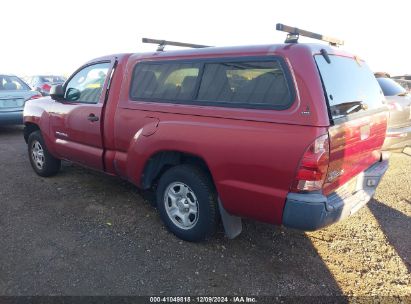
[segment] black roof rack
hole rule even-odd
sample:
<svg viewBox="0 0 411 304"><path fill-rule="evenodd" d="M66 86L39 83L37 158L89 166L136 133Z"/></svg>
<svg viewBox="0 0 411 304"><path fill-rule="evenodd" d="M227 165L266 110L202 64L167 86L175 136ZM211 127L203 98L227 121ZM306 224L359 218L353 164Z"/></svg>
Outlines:
<svg viewBox="0 0 411 304"><path fill-rule="evenodd" d="M300 35L303 36L328 42L330 45L335 46L343 45L345 41L334 38L311 32L293 27L288 26L280 23L277 23L276 28L277 30L287 32L287 37L285 41L285 43L297 43Z"/></svg>
<svg viewBox="0 0 411 304"><path fill-rule="evenodd" d="M154 39L146 38L142 38L142 42L145 43L149 43L158 44L157 52L158 51L164 51L164 47L167 45L177 46L182 47L199 48L203 48L210 47L210 46L195 44L186 43L180 42L176 42L164 40Z"/></svg>

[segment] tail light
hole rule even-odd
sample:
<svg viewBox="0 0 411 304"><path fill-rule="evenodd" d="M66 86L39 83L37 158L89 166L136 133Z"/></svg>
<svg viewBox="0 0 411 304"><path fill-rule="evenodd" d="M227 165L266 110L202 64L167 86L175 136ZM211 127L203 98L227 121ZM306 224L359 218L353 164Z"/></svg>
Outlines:
<svg viewBox="0 0 411 304"><path fill-rule="evenodd" d="M394 110L401 111L403 110L403 108L399 103L392 101L390 102L388 102L387 105L390 110Z"/></svg>
<svg viewBox="0 0 411 304"><path fill-rule="evenodd" d="M30 100L37 99L43 97L41 94L37 94L32 96L28 99Z"/></svg>
<svg viewBox="0 0 411 304"><path fill-rule="evenodd" d="M41 88L43 91L49 92L51 87L49 84L46 83L42 85Z"/></svg>
<svg viewBox="0 0 411 304"><path fill-rule="evenodd" d="M404 132L405 133L388 133L387 132L386 137L395 138L403 138L407 137L408 133Z"/></svg>
<svg viewBox="0 0 411 304"><path fill-rule="evenodd" d="M300 162L295 179L291 188L291 192L314 191L321 190L326 177L329 163L329 140L328 133L317 138L306 150Z"/></svg>

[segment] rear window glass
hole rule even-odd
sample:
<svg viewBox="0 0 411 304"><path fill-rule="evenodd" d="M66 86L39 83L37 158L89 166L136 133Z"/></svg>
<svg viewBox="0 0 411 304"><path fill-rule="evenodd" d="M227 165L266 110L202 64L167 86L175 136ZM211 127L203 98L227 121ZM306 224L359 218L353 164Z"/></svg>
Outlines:
<svg viewBox="0 0 411 304"><path fill-rule="evenodd" d="M196 83L201 65L200 63L167 63L163 64L157 63L139 63L134 70L134 75L130 94L132 99L140 99L181 100L181 101L193 99Z"/></svg>
<svg viewBox="0 0 411 304"><path fill-rule="evenodd" d="M12 90L25 91L30 90L30 87L22 81L22 80L15 76L1 75L0 76L0 90Z"/></svg>
<svg viewBox="0 0 411 304"><path fill-rule="evenodd" d="M377 80L385 96L392 96L401 95L407 92L406 91L400 84L399 84L393 80L388 78L377 78Z"/></svg>
<svg viewBox="0 0 411 304"><path fill-rule="evenodd" d="M329 105L331 114L333 119L342 117L356 113L360 111L376 109L383 106L384 97L381 89L374 75L364 62L350 58L333 55L328 55L331 61L329 64L322 55L316 55L315 60L321 75Z"/></svg>
<svg viewBox="0 0 411 304"><path fill-rule="evenodd" d="M40 80L40 81L45 82L51 83L58 82L64 82L65 80L65 79L59 76L39 76Z"/></svg>
<svg viewBox="0 0 411 304"><path fill-rule="evenodd" d="M276 106L282 108L289 106L292 102L292 98L286 77L280 64L276 61L270 61L268 62L234 62L214 63L206 64L198 96L198 100L220 103L253 105L258 106Z"/></svg>

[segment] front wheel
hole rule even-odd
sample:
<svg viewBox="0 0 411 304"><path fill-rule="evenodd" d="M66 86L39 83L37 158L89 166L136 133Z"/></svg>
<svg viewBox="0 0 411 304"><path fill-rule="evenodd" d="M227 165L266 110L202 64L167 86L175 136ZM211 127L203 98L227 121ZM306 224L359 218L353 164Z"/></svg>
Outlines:
<svg viewBox="0 0 411 304"><path fill-rule="evenodd" d="M39 175L43 177L48 177L56 174L60 170L61 162L60 160L52 156L48 151L40 131L35 131L29 135L28 140L28 151L30 162L35 172Z"/></svg>
<svg viewBox="0 0 411 304"><path fill-rule="evenodd" d="M196 167L188 165L180 165L170 169L163 174L159 181L157 189L157 206L161 217L167 228L178 237L187 241L201 241L211 236L215 233L218 218L217 197L214 187L209 177L202 171Z"/></svg>

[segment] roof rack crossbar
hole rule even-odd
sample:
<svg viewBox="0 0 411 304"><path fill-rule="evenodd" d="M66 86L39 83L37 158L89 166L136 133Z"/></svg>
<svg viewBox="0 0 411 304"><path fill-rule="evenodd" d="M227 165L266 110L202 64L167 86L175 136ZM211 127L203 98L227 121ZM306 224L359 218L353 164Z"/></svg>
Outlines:
<svg viewBox="0 0 411 304"><path fill-rule="evenodd" d="M276 29L280 31L283 31L288 33L287 38L284 43L297 43L300 35L303 36L328 42L330 45L335 46L343 45L345 41L334 38L315 33L289 26L279 23L276 24Z"/></svg>
<svg viewBox="0 0 411 304"><path fill-rule="evenodd" d="M164 51L164 47L167 45L169 45L181 47L200 48L204 48L209 47L211 46L195 44L179 42L176 42L164 40L155 39L147 38L142 38L142 42L145 43L149 43L158 44L157 52L158 51Z"/></svg>

